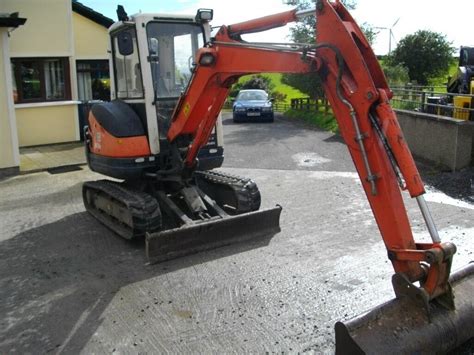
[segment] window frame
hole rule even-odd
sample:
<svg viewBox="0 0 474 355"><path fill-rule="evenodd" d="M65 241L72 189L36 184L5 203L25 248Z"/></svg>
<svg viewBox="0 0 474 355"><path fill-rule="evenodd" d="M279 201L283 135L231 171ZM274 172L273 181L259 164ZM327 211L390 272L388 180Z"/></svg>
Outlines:
<svg viewBox="0 0 474 355"><path fill-rule="evenodd" d="M80 95L79 84L80 80L79 79L79 73L93 73L98 71L101 72L106 72L107 70L109 83L110 83L111 77L110 64L109 59L92 59L94 60L85 59L87 60L79 59L76 62L76 83L78 90L78 100L83 101L89 101L98 100L93 98L89 100L85 100L81 99ZM100 64L98 66L91 69L79 69L80 64L89 64L91 65L96 64ZM109 92L108 99L103 101L111 101L111 89L110 85L108 89Z"/></svg>
<svg viewBox="0 0 474 355"><path fill-rule="evenodd" d="M138 40L138 36L136 28L134 25L126 25L115 30L110 33L111 53L113 65L113 78L115 97L116 99L125 100L141 100L145 98L145 85L143 81L143 74L142 65ZM127 97L119 97L117 69L116 56L116 52L118 49L115 45L115 39L121 31L126 31L131 29L134 33L136 41L136 45L138 61L140 65L140 75L142 90L142 96L130 97L129 98L127 89ZM109 72L112 73L112 72L109 68ZM112 89L111 91L111 97L112 95Z"/></svg>
<svg viewBox="0 0 474 355"><path fill-rule="evenodd" d="M175 24L177 25L186 24L198 27L201 29L202 43L204 48L206 44L206 35L205 29L203 25L199 23L191 21L187 22L164 18L159 18L155 17L153 21L149 21L146 25L147 49L149 57L150 50L149 46L150 26L154 24ZM154 96L154 101L164 101L173 99L177 99L182 95L172 96L157 96L155 91ZM191 72L191 77L186 86L186 87L182 92L186 92L191 82L194 72ZM192 54L194 55L198 53L197 52ZM201 49L199 46L197 50ZM149 60L149 66L151 63ZM174 64L176 65L175 59Z"/></svg>
<svg viewBox="0 0 474 355"><path fill-rule="evenodd" d="M86 59L77 59L76 62L76 68L77 72L86 72L103 71L107 70L109 73L110 77L109 59L90 59L92 60ZM79 64L106 64L98 68L88 69L78 69Z"/></svg>
<svg viewBox="0 0 474 355"><path fill-rule="evenodd" d="M72 97L71 92L71 88L70 65L68 57L16 57L11 59L12 66L14 65L13 73L17 92L17 100L14 104L34 103L53 102L70 101ZM58 60L61 62L64 72L64 97L56 99L46 99L46 84L44 69L44 63L49 60ZM21 78L21 63L25 62L32 62L39 66L39 71L40 91L41 97L30 99L23 99L23 90Z"/></svg>

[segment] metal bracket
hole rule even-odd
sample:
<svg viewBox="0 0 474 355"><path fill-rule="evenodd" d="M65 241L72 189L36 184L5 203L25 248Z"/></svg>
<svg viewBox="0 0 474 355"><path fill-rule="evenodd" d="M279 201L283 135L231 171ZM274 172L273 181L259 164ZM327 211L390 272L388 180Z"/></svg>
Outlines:
<svg viewBox="0 0 474 355"><path fill-rule="evenodd" d="M174 219L180 225L186 225L184 224L190 225L195 222L190 218L162 191L158 191L157 196L158 200L161 210L166 213Z"/></svg>
<svg viewBox="0 0 474 355"><path fill-rule="evenodd" d="M455 297L452 288L451 283L448 281L447 285L448 291L435 299L436 302L443 307L449 310L455 310L456 308L454 300Z"/></svg>
<svg viewBox="0 0 474 355"><path fill-rule="evenodd" d="M395 274L392 278L393 287L397 298L402 297L406 297L421 304L430 319L430 302L435 302L444 308L451 310L455 309L454 298L451 285L448 280L451 268L452 258L456 250L455 244L449 243L433 244L431 243L416 243L416 250L388 250L388 257L392 261L420 262L426 274L422 277L416 277L420 282L420 287L415 286L410 280L415 280L412 274L409 279L409 276L402 273Z"/></svg>
<svg viewBox="0 0 474 355"><path fill-rule="evenodd" d="M415 304L419 306L424 310L430 323L432 318L430 302L435 302L439 305L448 310L455 310L454 296L450 282L448 281L447 285L448 291L432 300L430 300L430 296L426 290L413 284L403 273L397 273L392 276L392 285L397 298L404 298L408 299Z"/></svg>
<svg viewBox="0 0 474 355"><path fill-rule="evenodd" d="M186 187L181 189L181 194L183 197L185 202L189 208L193 213L198 213L203 212L207 210L206 207L199 194L195 187L191 186L190 187Z"/></svg>
<svg viewBox="0 0 474 355"><path fill-rule="evenodd" d="M397 298L406 298L422 307L424 309L429 321L431 321L430 303L430 299L429 295L427 291L414 285L403 273L397 273L392 276L392 284L395 294Z"/></svg>

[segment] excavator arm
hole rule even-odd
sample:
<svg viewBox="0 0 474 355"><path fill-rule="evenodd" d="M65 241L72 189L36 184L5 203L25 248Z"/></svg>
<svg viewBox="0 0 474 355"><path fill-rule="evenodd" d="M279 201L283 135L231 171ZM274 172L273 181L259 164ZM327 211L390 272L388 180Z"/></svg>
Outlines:
<svg viewBox="0 0 474 355"><path fill-rule="evenodd" d="M397 298L356 319L336 323L336 353L443 353L474 336L474 307L472 301L474 290L474 265L450 276L451 262L456 249L452 243L442 243L423 197L424 187L389 101L392 94L376 58L360 29L340 1L317 0L315 9L289 11L220 28L216 35L196 55L196 64L189 83L174 109L169 127L168 114L169 100L160 101L150 95L156 89L150 76L155 77L146 64L141 66L145 81L145 103L148 135L133 102L115 101L94 106L89 117L86 152L91 169L124 181L99 180L83 183L83 198L86 209L98 220L119 235L128 239L145 236L147 256L151 262L162 261L238 242L268 238L281 230L279 225L281 206L260 210L260 191L252 180L214 171L198 169L197 154L208 140L231 87L243 75L266 72L318 74L356 168L376 220L395 272L392 282ZM212 18L212 11L204 9L195 18L187 17L181 20L183 31L175 23L145 14L130 18L120 13L121 21L111 29L113 56L122 56L131 65L132 52L140 52L142 64L150 61L157 74L157 66L166 64L173 70L174 53L169 45L174 35L164 41L161 52L158 32L166 33L171 26L175 35L181 36L202 27L207 37L210 27L206 19ZM309 15L316 15L316 38L313 44L246 43L240 36L281 26ZM417 243L414 239L401 191L406 189L419 205L432 239L432 243ZM149 36L146 21L152 26L163 25L153 36ZM149 146L155 140L161 144L158 156ZM124 73L122 82L130 82L133 78ZM140 70L138 62L133 65L135 77ZM158 111L167 114L156 121ZM154 128L160 122L160 136Z"/></svg>
<svg viewBox="0 0 474 355"><path fill-rule="evenodd" d="M191 82L176 108L167 138L172 142L182 135L192 136L184 161L185 168L193 171L199 149L206 144L214 124L232 85L243 75L266 72L295 73L317 72L356 168L380 231L395 272L392 278L396 299L346 323L336 322L336 353L382 353L402 351L411 352L444 352L473 336L470 324L474 319L474 310L470 299L473 287L472 281L464 281L474 274L473 264L450 277L452 259L457 247L451 243L442 243L423 196L426 191L389 100L392 96L381 67L364 35L345 7L339 1L317 0L315 10L294 10L220 28L214 40L198 52L198 62ZM317 15L315 44L289 46L242 42L241 34L257 32L284 25L306 15ZM401 191L406 189L412 198L416 198L433 243L418 243L414 239ZM457 300L455 308L452 284L456 287ZM401 335L397 329L409 329Z"/></svg>
<svg viewBox="0 0 474 355"><path fill-rule="evenodd" d="M301 16L307 16L309 11L290 11L220 28L214 40L198 53L198 62L191 82L176 108L168 134L169 141L173 142L181 135L190 135L194 138L188 148L184 163L190 170L194 167L199 149L206 144L216 120L232 85L243 75L266 72L295 73L319 72L323 86L359 175L395 271L393 283L397 296L416 293L428 310L430 301L436 298L444 300L447 306L453 307L451 290L448 280L455 245L441 242L423 197L424 187L395 115L389 104L391 93L383 73L371 48L357 24L341 3L323 0L316 3L316 41L314 45L291 47L251 44L241 41L240 35L278 27L297 20ZM434 243L415 243L400 189L405 189L418 201ZM415 286L413 282L420 282L420 287Z"/></svg>

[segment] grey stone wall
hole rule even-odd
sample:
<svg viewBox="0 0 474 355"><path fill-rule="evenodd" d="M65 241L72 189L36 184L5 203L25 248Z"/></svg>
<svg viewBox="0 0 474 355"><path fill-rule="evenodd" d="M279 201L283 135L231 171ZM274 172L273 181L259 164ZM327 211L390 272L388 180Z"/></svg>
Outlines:
<svg viewBox="0 0 474 355"><path fill-rule="evenodd" d="M454 171L467 167L473 163L474 149L473 139L474 137L474 122L470 121L463 121L447 117L444 117L428 114L402 110L395 110L400 124L413 155L432 162L437 165L449 168Z"/></svg>

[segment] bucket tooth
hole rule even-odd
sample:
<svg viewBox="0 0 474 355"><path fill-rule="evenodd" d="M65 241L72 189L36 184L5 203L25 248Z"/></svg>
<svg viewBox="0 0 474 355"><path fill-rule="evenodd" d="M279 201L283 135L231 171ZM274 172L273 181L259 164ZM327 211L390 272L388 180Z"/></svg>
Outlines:
<svg viewBox="0 0 474 355"><path fill-rule="evenodd" d="M335 326L336 340L336 354L424 354L445 353L452 350L474 337L474 305L473 301L474 289L474 262L451 275L450 281L455 298L455 310L449 310L435 301L430 303L430 320L426 315L426 311L420 304L405 297L394 299L371 310L367 313L345 322L337 322Z"/></svg>
<svg viewBox="0 0 474 355"><path fill-rule="evenodd" d="M279 220L282 208L280 205L273 208L256 211L207 221L199 223L192 223L186 224L181 227L160 232L150 233L146 233L146 252L150 263L160 262L177 258L183 256L232 244L247 241L260 240L266 238L270 238L275 234L280 232Z"/></svg>

